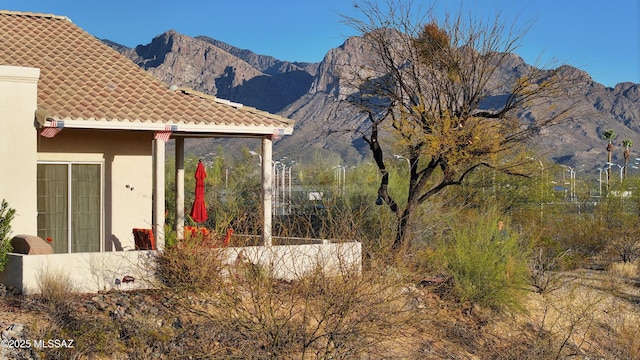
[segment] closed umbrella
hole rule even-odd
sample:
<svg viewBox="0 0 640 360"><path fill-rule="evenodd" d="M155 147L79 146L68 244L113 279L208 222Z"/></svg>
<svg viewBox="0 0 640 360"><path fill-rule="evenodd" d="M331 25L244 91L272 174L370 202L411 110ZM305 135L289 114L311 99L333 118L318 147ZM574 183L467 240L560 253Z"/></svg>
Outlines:
<svg viewBox="0 0 640 360"><path fill-rule="evenodd" d="M201 159L198 163L197 168L195 174L196 183L195 188L195 197L190 214L191 218L196 222L203 222L207 220L208 216L204 199L205 189L204 180L207 176Z"/></svg>

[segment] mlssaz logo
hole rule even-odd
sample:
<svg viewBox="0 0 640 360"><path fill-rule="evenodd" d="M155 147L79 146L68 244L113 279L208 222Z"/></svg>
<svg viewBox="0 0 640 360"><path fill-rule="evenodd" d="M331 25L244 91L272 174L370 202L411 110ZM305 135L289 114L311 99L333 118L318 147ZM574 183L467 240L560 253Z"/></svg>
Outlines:
<svg viewBox="0 0 640 360"><path fill-rule="evenodd" d="M37 348L74 348L74 344L75 340L71 339L50 339L46 340L43 339L39 340L34 340L34 347Z"/></svg>

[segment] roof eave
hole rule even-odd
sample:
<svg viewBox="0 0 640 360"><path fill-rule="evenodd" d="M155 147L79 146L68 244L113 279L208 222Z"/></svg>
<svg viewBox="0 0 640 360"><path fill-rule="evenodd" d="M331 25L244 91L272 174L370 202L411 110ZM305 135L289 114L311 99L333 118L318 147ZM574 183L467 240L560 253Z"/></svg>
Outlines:
<svg viewBox="0 0 640 360"><path fill-rule="evenodd" d="M42 127L57 127L62 129L67 128L105 130L124 130L147 131L166 131L190 133L213 134L240 134L263 135L270 135L276 132L282 135L292 135L293 131L293 124L283 124L279 126L226 125L214 124L203 124L165 123L160 123L133 121L119 121L72 119L58 120L50 118L43 119L40 113L36 112L36 118Z"/></svg>

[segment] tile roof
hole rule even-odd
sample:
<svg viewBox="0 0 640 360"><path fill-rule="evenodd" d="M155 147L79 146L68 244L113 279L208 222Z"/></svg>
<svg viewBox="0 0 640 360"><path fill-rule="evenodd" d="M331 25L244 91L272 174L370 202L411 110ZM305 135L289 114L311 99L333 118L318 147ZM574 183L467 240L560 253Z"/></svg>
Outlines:
<svg viewBox="0 0 640 360"><path fill-rule="evenodd" d="M160 129L172 124L178 126L176 131L217 132L243 134L268 134L280 129L280 133L289 134L293 131L293 121L282 117L185 89L171 89L129 60L74 24L66 17L46 14L0 11L0 65L32 67L40 68L40 79L38 83L38 113L46 112L46 118L73 124L77 127L118 129L123 128Z"/></svg>

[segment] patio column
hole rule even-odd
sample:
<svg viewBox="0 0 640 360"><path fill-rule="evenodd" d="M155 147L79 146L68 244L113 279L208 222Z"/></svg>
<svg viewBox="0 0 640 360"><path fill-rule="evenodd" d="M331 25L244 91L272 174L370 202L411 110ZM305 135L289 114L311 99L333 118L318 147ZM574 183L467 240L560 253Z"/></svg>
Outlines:
<svg viewBox="0 0 640 360"><path fill-rule="evenodd" d="M175 226L177 239L184 239L184 220L185 218L184 207L184 138L180 137L175 139L175 192L176 196L175 211Z"/></svg>
<svg viewBox="0 0 640 360"><path fill-rule="evenodd" d="M272 164L272 142L271 137L266 137L262 139L262 189L263 211L263 246L272 246Z"/></svg>
<svg viewBox="0 0 640 360"><path fill-rule="evenodd" d="M157 250L164 250L165 240L164 232L165 214L165 142L160 139L153 139L153 200L152 223L152 229L154 234Z"/></svg>

